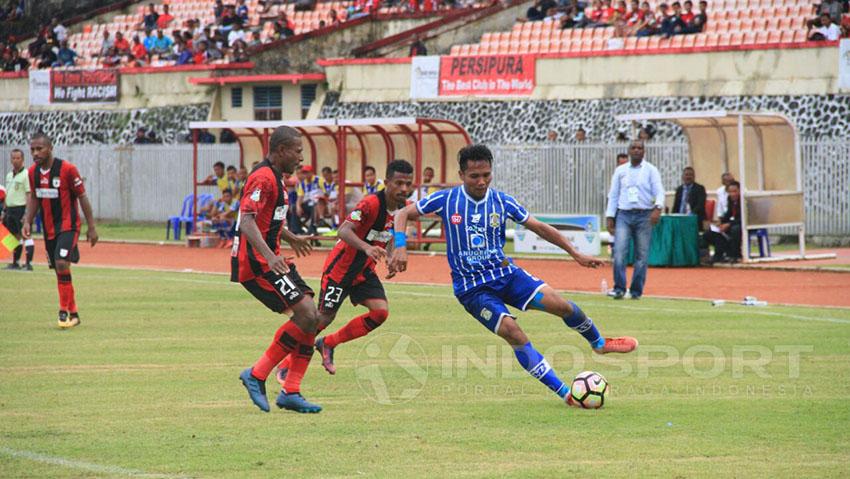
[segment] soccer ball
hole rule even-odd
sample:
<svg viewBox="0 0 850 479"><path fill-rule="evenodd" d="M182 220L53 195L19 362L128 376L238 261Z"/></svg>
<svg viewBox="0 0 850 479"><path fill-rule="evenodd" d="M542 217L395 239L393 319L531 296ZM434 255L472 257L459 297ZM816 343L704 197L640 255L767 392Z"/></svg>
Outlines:
<svg viewBox="0 0 850 479"><path fill-rule="evenodd" d="M572 383L570 394L575 402L584 408L591 409L597 409L603 407L605 400L605 395L608 390L608 382L601 374L591 371L586 371L578 374Z"/></svg>

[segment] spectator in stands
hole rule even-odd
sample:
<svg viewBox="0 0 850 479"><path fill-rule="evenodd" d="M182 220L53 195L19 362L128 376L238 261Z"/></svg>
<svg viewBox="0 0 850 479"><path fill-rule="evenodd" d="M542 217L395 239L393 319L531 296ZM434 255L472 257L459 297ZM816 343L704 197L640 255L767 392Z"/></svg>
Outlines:
<svg viewBox="0 0 850 479"><path fill-rule="evenodd" d="M184 31L182 37L184 42L186 46L190 51L194 51L194 42L192 33L189 31Z"/></svg>
<svg viewBox="0 0 850 479"><path fill-rule="evenodd" d="M67 41L61 41L59 50L56 54L57 59L52 66L57 67L64 67L75 66L76 62L77 54L70 46L69 48Z"/></svg>
<svg viewBox="0 0 850 479"><path fill-rule="evenodd" d="M243 25L249 23L249 10L246 4L245 5L245 0L238 0L238 4L235 12L237 17Z"/></svg>
<svg viewBox="0 0 850 479"><path fill-rule="evenodd" d="M580 127L576 130L575 137L575 142L580 143L582 143L586 141L586 131L582 128L584 127Z"/></svg>
<svg viewBox="0 0 850 479"><path fill-rule="evenodd" d="M113 45L119 55L126 55L131 53L131 47L130 43L126 40L121 32L116 32L114 41Z"/></svg>
<svg viewBox="0 0 850 479"><path fill-rule="evenodd" d="M681 4L677 1L672 4L672 12L668 12L662 21L661 26L661 32L664 38L668 39L674 35L681 33L685 25L681 17Z"/></svg>
<svg viewBox="0 0 850 479"><path fill-rule="evenodd" d="M105 57L109 54L114 45L114 41L110 38L110 34L106 29L103 33L103 37L100 49L97 56Z"/></svg>
<svg viewBox="0 0 850 479"><path fill-rule="evenodd" d="M148 56L151 54L154 47L154 44L156 37L153 35L151 30L145 30L145 37L143 41L143 44L146 50Z"/></svg>
<svg viewBox="0 0 850 479"><path fill-rule="evenodd" d="M262 5L262 9L260 9L258 13L261 15L268 13L271 7L275 5L282 5L287 2L284 0L259 0L259 4Z"/></svg>
<svg viewBox="0 0 850 479"><path fill-rule="evenodd" d="M181 40L180 42L176 44L177 51L176 54L176 65L185 65L194 63L193 52L189 50L185 43Z"/></svg>
<svg viewBox="0 0 850 479"><path fill-rule="evenodd" d="M205 53L205 63L213 63L224 58L223 50L218 46L222 43L215 41L207 44L207 47Z"/></svg>
<svg viewBox="0 0 850 479"><path fill-rule="evenodd" d="M216 0L213 9L214 17L216 23L220 23L225 11L225 7L223 4L222 0Z"/></svg>
<svg viewBox="0 0 850 479"><path fill-rule="evenodd" d="M136 144L148 144L149 142L147 137L145 128L139 128L137 129L135 137L133 143Z"/></svg>
<svg viewBox="0 0 850 479"><path fill-rule="evenodd" d="M236 41L245 41L245 33L240 22L233 23L233 27L229 33L227 38L227 42L228 46L233 47Z"/></svg>
<svg viewBox="0 0 850 479"><path fill-rule="evenodd" d="M684 168L682 175L682 184L677 187L675 194L672 212L674 214L685 214L697 216L699 230L703 231L706 219L705 204L707 196L704 186L695 182L695 169L689 166Z"/></svg>
<svg viewBox="0 0 850 479"><path fill-rule="evenodd" d="M421 38L417 36L415 40L411 45L409 51L409 57L418 56L425 56L428 54L427 49Z"/></svg>
<svg viewBox="0 0 850 479"><path fill-rule="evenodd" d="M289 37L294 36L294 23L290 20L288 18L285 10L281 10L278 16L273 25L276 37L282 39Z"/></svg>
<svg viewBox="0 0 850 479"><path fill-rule="evenodd" d="M149 144L159 144L163 143L162 139L157 136L155 132L156 131L150 130L147 135L147 139Z"/></svg>
<svg viewBox="0 0 850 479"><path fill-rule="evenodd" d="M728 207L720 219L716 227L704 233L703 238L704 242L713 246L715 250L712 263L727 261L735 262L741 259L741 221L740 198L740 185L737 181L733 181L725 188L728 195Z"/></svg>
<svg viewBox="0 0 850 479"><path fill-rule="evenodd" d="M146 46L143 44L138 35L133 35L133 44L130 51L134 59L137 66L141 67L146 65L148 61L148 55Z"/></svg>
<svg viewBox="0 0 850 479"><path fill-rule="evenodd" d="M142 25L143 29L147 31L151 31L158 28L158 14L153 3L148 4L148 12L144 15Z"/></svg>
<svg viewBox="0 0 850 479"><path fill-rule="evenodd" d="M635 26L635 35L638 37L646 37L654 35L659 32L659 23L662 17L657 17L655 12L650 9L648 2L643 2L641 5L641 9L643 13L643 19ZM661 9L659 6L659 12Z"/></svg>
<svg viewBox="0 0 850 479"><path fill-rule="evenodd" d="M159 15L156 21L156 27L160 30L164 30L168 28L171 24L175 17L169 13L169 4L165 3L163 6L163 13Z"/></svg>
<svg viewBox="0 0 850 479"><path fill-rule="evenodd" d="M101 55L102 65L110 68L120 66L122 59L121 55L113 45L106 53Z"/></svg>
<svg viewBox="0 0 850 479"><path fill-rule="evenodd" d="M236 63L244 63L249 61L249 57L247 51L247 47L246 43L242 40L237 40L234 44L231 53L231 62Z"/></svg>
<svg viewBox="0 0 850 479"><path fill-rule="evenodd" d="M601 0L594 0L592 6L591 10L588 16L589 21L588 26L596 26L601 24L601 20L604 13L602 4Z"/></svg>
<svg viewBox="0 0 850 479"><path fill-rule="evenodd" d="M159 55L161 58L170 56L173 43L172 38L165 36L162 30L157 30L157 35L152 42L152 47L148 52L152 55Z"/></svg>
<svg viewBox="0 0 850 479"><path fill-rule="evenodd" d="M11 48L4 56L4 60L3 71L8 72L19 72L28 70L30 66L30 62L26 59L22 58L17 48Z"/></svg>
<svg viewBox="0 0 850 479"><path fill-rule="evenodd" d="M337 11L334 9L330 9L328 18L326 23L331 26L335 26L341 24L342 22L338 15Z"/></svg>
<svg viewBox="0 0 850 479"><path fill-rule="evenodd" d="M570 0L569 5L565 7L565 15L561 19L561 29L572 28L583 28L588 24L588 20L585 14L585 9L583 5L578 2L578 0Z"/></svg>
<svg viewBox="0 0 850 479"><path fill-rule="evenodd" d="M62 25L58 18L54 17L51 23L51 29L57 42L61 42L67 40L68 33L66 27Z"/></svg>
<svg viewBox="0 0 850 479"><path fill-rule="evenodd" d="M832 17L827 13L825 12L820 15L820 27L816 28L809 38L810 41L837 41L841 36L841 30L839 26L833 22Z"/></svg>
<svg viewBox="0 0 850 479"><path fill-rule="evenodd" d="M208 45L207 41L200 41L196 43L196 48L194 49L193 64L199 65L208 63L208 58L207 53Z"/></svg>
<svg viewBox="0 0 850 479"><path fill-rule="evenodd" d="M229 33L238 20L235 13L235 8L231 5L225 5L224 11L219 21L219 31L223 31L225 33Z"/></svg>
<svg viewBox="0 0 850 479"><path fill-rule="evenodd" d="M692 4L691 0L687 0L685 3L685 12L683 15L683 21L685 21L685 26L682 31L683 33L690 34L701 33L704 31L707 20L707 2L704 0L699 1L699 13L690 17L689 21L687 15L692 9Z"/></svg>
<svg viewBox="0 0 850 479"><path fill-rule="evenodd" d="M248 48L252 48L261 45L261 40L260 42L259 34L256 32L251 32L249 36L249 39L247 43Z"/></svg>
<svg viewBox="0 0 850 479"><path fill-rule="evenodd" d="M535 0L535 3L528 9L526 13L526 17L528 21L542 21L546 16L546 12L550 9L557 5L551 0Z"/></svg>

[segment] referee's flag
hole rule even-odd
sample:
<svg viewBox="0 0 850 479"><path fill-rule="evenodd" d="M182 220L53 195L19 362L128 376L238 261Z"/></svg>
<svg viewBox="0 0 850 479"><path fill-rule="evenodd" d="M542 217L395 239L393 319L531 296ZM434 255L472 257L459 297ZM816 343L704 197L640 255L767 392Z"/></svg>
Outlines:
<svg viewBox="0 0 850 479"><path fill-rule="evenodd" d="M10 257L12 253L20 244L16 237L9 232L1 223L0 226L0 259L5 259Z"/></svg>

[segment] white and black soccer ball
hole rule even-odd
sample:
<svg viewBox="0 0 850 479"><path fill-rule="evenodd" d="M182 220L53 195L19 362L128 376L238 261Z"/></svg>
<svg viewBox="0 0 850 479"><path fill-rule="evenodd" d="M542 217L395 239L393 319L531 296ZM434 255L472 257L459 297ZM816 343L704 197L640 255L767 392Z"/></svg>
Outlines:
<svg viewBox="0 0 850 479"><path fill-rule="evenodd" d="M605 396L608 391L608 382L601 374L591 371L585 371L578 374L572 382L570 394L574 402L587 409L597 409L602 407L605 402Z"/></svg>

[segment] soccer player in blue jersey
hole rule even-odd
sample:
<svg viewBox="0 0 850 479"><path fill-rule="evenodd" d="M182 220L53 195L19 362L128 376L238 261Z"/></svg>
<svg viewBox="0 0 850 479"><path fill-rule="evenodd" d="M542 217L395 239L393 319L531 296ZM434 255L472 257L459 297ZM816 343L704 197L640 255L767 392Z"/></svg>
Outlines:
<svg viewBox="0 0 850 479"><path fill-rule="evenodd" d="M529 308L545 311L562 318L565 324L579 333L589 342L594 352L601 354L631 352L638 346L637 339L629 337L603 338L592 321L575 303L566 300L544 282L515 265L504 254L505 226L508 219L524 226L546 240L568 252L581 266L594 268L603 264L597 259L581 254L553 227L535 219L510 195L488 188L492 178L492 153L485 145L471 145L461 149L458 156L462 185L434 193L403 209L395 215L394 249L389 265L389 271L400 272L406 271L407 259L405 227L408 221L430 213L439 214L446 226L447 258L451 269L455 296L468 312L490 331L500 336L512 346L518 361L529 373L547 386L570 405L577 406L569 394L569 385L561 380L541 353L535 349L506 305L510 305L523 311Z"/></svg>

